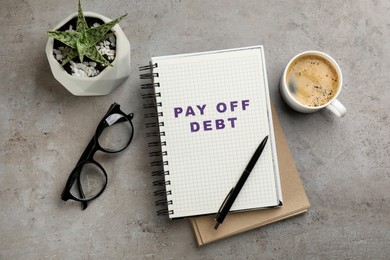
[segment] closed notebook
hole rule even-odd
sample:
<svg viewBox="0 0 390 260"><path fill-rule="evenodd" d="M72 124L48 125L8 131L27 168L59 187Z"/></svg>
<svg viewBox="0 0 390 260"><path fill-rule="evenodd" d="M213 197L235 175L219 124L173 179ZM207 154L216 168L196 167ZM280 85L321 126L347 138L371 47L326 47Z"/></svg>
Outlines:
<svg viewBox="0 0 390 260"><path fill-rule="evenodd" d="M279 162L279 168L283 198L283 207L272 209L238 213L228 215L222 225L216 230L213 229L215 223L214 216L203 216L191 218L190 221L195 235L196 243L200 246L259 227L295 216L306 212L310 204L301 181L291 154L282 128L277 115L273 109L273 119L276 143Z"/></svg>
<svg viewBox="0 0 390 260"><path fill-rule="evenodd" d="M230 190L236 183L259 144L265 136L269 136L268 142L260 158L232 207L230 211L242 211L282 206L278 166L268 89L263 46L254 46L244 48L157 57L152 57L150 65L139 68L144 72L140 78L152 81L143 84L144 93L148 136L159 138L150 142L148 145L157 149L149 154L153 158L151 164L156 167L152 175L163 178L154 182L155 186L164 185L154 193L162 197L155 202L158 205L167 207L158 210L158 214L168 214L171 219L216 213Z"/></svg>

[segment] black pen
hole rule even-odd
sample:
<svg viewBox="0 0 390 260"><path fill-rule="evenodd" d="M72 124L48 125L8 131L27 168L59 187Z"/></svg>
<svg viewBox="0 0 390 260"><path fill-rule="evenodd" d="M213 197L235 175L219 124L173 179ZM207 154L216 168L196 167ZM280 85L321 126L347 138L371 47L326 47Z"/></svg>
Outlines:
<svg viewBox="0 0 390 260"><path fill-rule="evenodd" d="M252 157L237 183L230 191L223 202L215 218L216 222L214 229L217 230L218 226L223 222L226 216L238 195L259 158L262 152L263 151L268 139L267 135L260 144Z"/></svg>

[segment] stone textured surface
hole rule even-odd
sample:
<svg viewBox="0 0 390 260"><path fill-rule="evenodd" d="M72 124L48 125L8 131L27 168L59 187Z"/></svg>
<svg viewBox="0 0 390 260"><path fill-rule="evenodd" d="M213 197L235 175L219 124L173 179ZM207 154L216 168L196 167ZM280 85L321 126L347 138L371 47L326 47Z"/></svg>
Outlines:
<svg viewBox="0 0 390 260"><path fill-rule="evenodd" d="M19 0L2 0L0 12L0 81L0 259L263 259L390 259L390 253L390 117L389 69L390 65L390 4L387 0L275 1L189 1L185 0L155 1L96 0L83 2L84 10L94 11L109 17L115 17L127 11L129 16L120 24L132 45L132 65L130 78L110 95L102 97L77 97L72 95L53 78L44 51L47 38L45 32L77 9L77 1ZM145 133L139 80L137 66L146 64L150 56L249 46L259 44L265 46L270 91L312 206L306 215L255 230L200 248L196 247L191 228L186 220L171 221L155 215L153 191ZM124 111L135 113L136 134L130 148L118 155L98 155L109 174L109 185L106 191L83 212L77 203L60 201L60 194L70 172L93 133L97 123L113 101L120 102ZM310 115L299 114L291 111L285 106L278 93L278 82L284 66L292 56L299 52L312 49L327 52L338 61L344 74L344 88L339 97L349 111L341 120L323 111Z"/></svg>

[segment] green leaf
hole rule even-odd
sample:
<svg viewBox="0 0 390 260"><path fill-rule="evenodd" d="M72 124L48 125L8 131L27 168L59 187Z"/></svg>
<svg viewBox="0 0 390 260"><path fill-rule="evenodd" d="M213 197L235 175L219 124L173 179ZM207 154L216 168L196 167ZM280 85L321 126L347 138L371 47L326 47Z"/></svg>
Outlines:
<svg viewBox="0 0 390 260"><path fill-rule="evenodd" d="M61 65L63 66L73 59L74 58L78 56L78 53L76 49L71 49L66 58L62 63Z"/></svg>
<svg viewBox="0 0 390 260"><path fill-rule="evenodd" d="M99 62L107 66L112 66L111 63L106 60L98 51L95 46L88 48L85 53L85 57L86 56L91 59L97 62Z"/></svg>
<svg viewBox="0 0 390 260"><path fill-rule="evenodd" d="M111 33L107 33L99 42L102 42L108 39L112 36L115 35L113 32L109 32Z"/></svg>
<svg viewBox="0 0 390 260"><path fill-rule="evenodd" d="M71 31L73 32L54 31L48 31L47 34L57 40L60 41L70 47L75 49L76 47L77 49L77 40L79 37L79 33L77 32Z"/></svg>
<svg viewBox="0 0 390 260"><path fill-rule="evenodd" d="M90 45L94 45L101 41L110 30L125 17L128 15L126 14L116 19L105 24L101 25L97 27L92 28L86 31L88 41Z"/></svg>
<svg viewBox="0 0 390 260"><path fill-rule="evenodd" d="M76 44L77 50L79 54L80 60L82 62L87 49L91 47L92 46L88 44L88 40L86 35L85 34L81 34L81 35L78 39L77 43Z"/></svg>
<svg viewBox="0 0 390 260"><path fill-rule="evenodd" d="M78 13L77 22L76 31L82 33L89 29L85 19L81 6L81 4L80 0L79 0L78 5Z"/></svg>

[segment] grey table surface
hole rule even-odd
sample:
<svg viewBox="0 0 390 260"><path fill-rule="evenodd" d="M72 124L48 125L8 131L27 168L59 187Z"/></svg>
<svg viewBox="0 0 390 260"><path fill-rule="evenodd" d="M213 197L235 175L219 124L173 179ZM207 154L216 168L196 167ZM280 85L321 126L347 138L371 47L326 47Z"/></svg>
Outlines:
<svg viewBox="0 0 390 260"><path fill-rule="evenodd" d="M2 0L0 12L0 94L0 259L390 259L390 124L390 92L388 84L390 79L390 2L385 0L307 1L179 1L105 1L99 0L83 1L84 10L94 11L113 18L127 12L129 16L120 24L132 44L131 75L123 85L107 96L95 97L74 97L53 78L44 51L47 38L45 31L52 28L77 8L77 1L19 0ZM172 221L155 215L151 170L145 133L138 66L146 64L151 56L155 56L249 46L264 44L267 65L270 94L277 110L301 178L312 206L305 215L247 232L197 249L189 222L185 220ZM131 147L115 157L100 156L110 177L107 191L82 212L78 203L60 201L60 194L70 172L93 133L97 123L113 101L120 102L124 111L133 112L136 131ZM293 112L283 103L278 90L278 82L284 67L292 56L304 50L321 50L333 56L339 63L344 75L343 90L338 98L348 109L346 116L340 119L324 111L308 115Z"/></svg>

